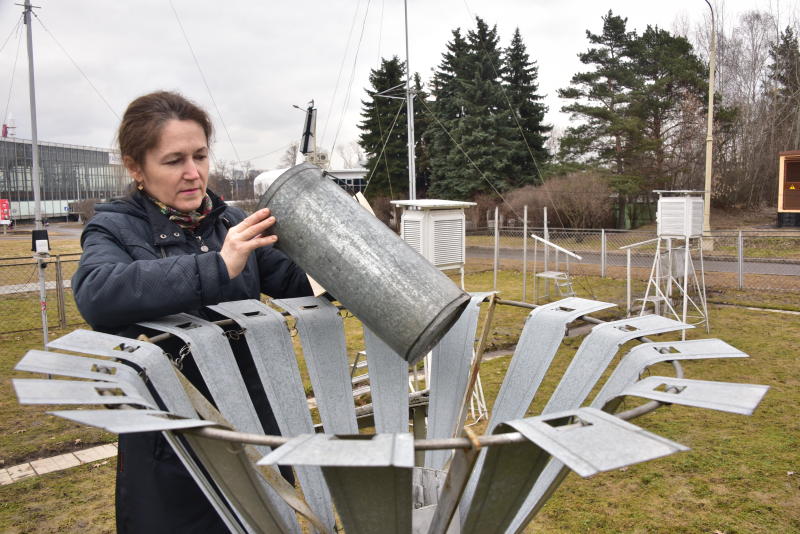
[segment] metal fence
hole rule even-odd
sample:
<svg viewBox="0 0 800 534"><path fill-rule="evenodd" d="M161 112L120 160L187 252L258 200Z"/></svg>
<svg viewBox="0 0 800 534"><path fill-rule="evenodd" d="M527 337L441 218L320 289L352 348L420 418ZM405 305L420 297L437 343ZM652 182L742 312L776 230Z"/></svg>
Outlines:
<svg viewBox="0 0 800 534"><path fill-rule="evenodd" d="M527 228L527 235L537 235L566 250L581 256L580 260L546 246L533 239L524 239L524 227L501 227L495 240L495 228L488 228L470 231L467 237L467 257L496 260L498 266L508 262L523 262L523 270L528 273L547 271L564 271L574 274L600 276L606 278L626 279L629 260L631 278L641 284L646 283L655 258L657 236L654 232L586 229L540 228ZM702 263L707 288L726 288L789 291L800 291L800 234L795 231L743 231L716 231L701 241L693 239L690 246L695 267L699 271ZM683 247L683 239L677 239L677 244Z"/></svg>
<svg viewBox="0 0 800 534"><path fill-rule="evenodd" d="M0 333L18 332L41 329L41 305L39 294L39 282L37 262L30 257L15 257L11 258L0 258ZM64 328L84 323L76 307L71 294L70 279L77 268L80 255L76 254L52 256L43 264L46 284L46 300L48 328Z"/></svg>
<svg viewBox="0 0 800 534"><path fill-rule="evenodd" d="M552 228L547 231L549 241L580 256L580 260L549 250L530 238L525 243L523 226L515 227L501 227L497 236L498 267L518 264L528 275L523 278L523 300L535 300L537 288L533 272L564 271L573 275L577 295L606 298L619 303L625 302L624 290L618 294L598 295L584 275L623 280L627 278L628 253L634 294L643 293L653 263L656 248L654 242L627 249L630 245L656 239L654 232ZM715 233L703 240L703 263L706 285L709 289L730 288L778 291L800 291L800 234L789 231L732 231ZM41 329L38 275L36 262L30 257L0 258L0 333L18 332ZM79 254L51 256L45 265L48 328L63 328L84 323L72 298L70 280L78 265ZM485 228L467 232L467 259L493 261L495 254L495 228ZM527 228L527 235L545 236L544 228ZM699 250L692 253L698 269Z"/></svg>

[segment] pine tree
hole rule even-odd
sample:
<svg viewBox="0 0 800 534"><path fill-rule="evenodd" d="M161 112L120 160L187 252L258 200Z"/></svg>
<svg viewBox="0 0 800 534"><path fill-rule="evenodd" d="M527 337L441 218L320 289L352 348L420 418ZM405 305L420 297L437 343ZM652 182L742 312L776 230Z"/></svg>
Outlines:
<svg viewBox="0 0 800 534"><path fill-rule="evenodd" d="M687 99L702 102L707 91L707 69L694 52L692 45L683 37L675 36L657 27L648 26L642 35L632 40L630 50L631 64L635 77L634 88L630 96L629 114L637 118L642 130L636 132L635 141L637 147L638 173L645 177L647 189L663 189L667 187L670 177L668 157L670 151L671 133L681 121L681 103Z"/></svg>
<svg viewBox="0 0 800 534"><path fill-rule="evenodd" d="M369 184L366 194L370 201L378 197L407 198L408 192L407 127L405 100L381 96L385 91L388 95L402 98L405 75L405 64L396 55L390 59L382 59L380 68L371 70L369 78L370 88L366 89L368 100L362 100L362 121L359 125L361 132L358 142L367 155L367 173Z"/></svg>
<svg viewBox="0 0 800 534"><path fill-rule="evenodd" d="M541 180L538 168L550 158L545 145L547 135L553 127L544 124L545 106L542 102L543 98L538 92L538 67L535 61L531 62L518 27L514 33L509 47L505 50L504 57L503 79L508 103L516 117L511 116L511 123L518 128L511 157L512 172L516 175L515 186L527 185Z"/></svg>
<svg viewBox="0 0 800 534"><path fill-rule="evenodd" d="M559 97L575 101L561 109L571 114L573 118L585 121L581 125L567 129L561 140L562 156L569 158L581 158L608 166L620 178L624 177L629 168L633 147L629 140L639 127L638 121L628 113L631 89L634 84L634 76L630 64L630 48L634 35L626 29L627 20L615 15L610 11L603 18L603 30L601 34L594 34L587 30L586 34L590 43L597 46L578 56L584 65L594 65L594 70L576 74L572 77L570 87L559 90Z"/></svg>
<svg viewBox="0 0 800 534"><path fill-rule="evenodd" d="M641 120L630 112L631 91L636 83L634 71L631 65L631 46L636 34L626 29L627 19L615 15L610 11L603 18L603 30L601 34L594 34L587 30L586 34L590 43L597 46L579 55L580 61L587 65L594 65L594 70L576 74L571 78L571 86L558 92L561 98L575 100L572 104L562 107L562 111L570 112L574 118L584 121L581 125L568 128L561 140L560 155L563 159L581 160L607 168L610 172L609 184L618 194L617 225L624 228L627 206L631 198L637 196L642 189L643 176L637 172L636 165L639 133L642 128Z"/></svg>

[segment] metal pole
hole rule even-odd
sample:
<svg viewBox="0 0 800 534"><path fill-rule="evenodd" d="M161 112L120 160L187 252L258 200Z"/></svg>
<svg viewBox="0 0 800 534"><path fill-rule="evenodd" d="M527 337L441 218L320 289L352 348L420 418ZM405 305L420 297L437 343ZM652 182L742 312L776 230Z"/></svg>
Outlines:
<svg viewBox="0 0 800 534"><path fill-rule="evenodd" d="M39 172L38 133L37 128L33 56L31 19L32 7L29 0L25 0L24 9L24 20L27 30L27 49L29 73L29 95L31 119L32 149L32 178L34 193L35 230L42 230L41 198ZM36 257L40 290L40 303L43 337L43 342L46 347L48 341L47 309L46 296L46 284L43 259L37 252Z"/></svg>
<svg viewBox="0 0 800 534"><path fill-rule="evenodd" d="M626 283L627 307L627 316L630 317L631 313L631 274L631 250L630 248L626 250L626 265L627 279Z"/></svg>
<svg viewBox="0 0 800 534"><path fill-rule="evenodd" d="M414 119L413 92L411 86L411 73L409 56L408 21L408 17L407 0L404 1L405 24L406 65L406 93L407 115L408 147L409 192L409 200L416 200L415 158L414 151L415 142L414 135Z"/></svg>
<svg viewBox="0 0 800 534"><path fill-rule="evenodd" d="M741 230L738 231L737 249L738 271L738 289L743 289L744 285L744 269L743 264L744 260L744 256L743 252L744 248L743 238L743 234Z"/></svg>
<svg viewBox="0 0 800 534"><path fill-rule="evenodd" d="M543 224L543 238L549 242L549 233L548 224L547 209L546 205L543 209L543 215L544 219ZM543 248L544 260L543 271L548 272L549 248L546 244ZM545 285L545 297L549 299L550 293L550 286L549 279L545 279L544 283Z"/></svg>
<svg viewBox="0 0 800 534"><path fill-rule="evenodd" d="M606 236L605 229L601 229L601 277L606 278Z"/></svg>
<svg viewBox="0 0 800 534"><path fill-rule="evenodd" d="M536 275L538 256L538 241L534 239L534 250L533 271L534 275L533 280L533 299L536 304L538 302L538 298L537 273Z"/></svg>
<svg viewBox="0 0 800 534"><path fill-rule="evenodd" d="M689 271L690 249L690 239L687 232L687 234L684 238L684 252L683 283L682 322L686 323L687 319L688 305L689 279L688 280ZM684 329L681 333L681 340L686 340L686 330Z"/></svg>
<svg viewBox="0 0 800 534"><path fill-rule="evenodd" d="M496 291L497 289L497 274L499 263L499 207L495 206L494 223L494 250L493 273L493 290Z"/></svg>
<svg viewBox="0 0 800 534"><path fill-rule="evenodd" d="M523 262L522 285L522 301L526 302L526 289L527 267L527 250L528 228L528 206L525 204L523 211Z"/></svg>
<svg viewBox="0 0 800 534"><path fill-rule="evenodd" d="M61 262L60 255L56 255L55 270L56 268L56 283L57 299L59 322L59 328L67 328L65 302L64 292L63 267Z"/></svg>
<svg viewBox="0 0 800 534"><path fill-rule="evenodd" d="M703 231L704 235L708 236L710 231L710 217L711 195L713 141L713 121L714 89L715 85L714 81L716 64L716 52L717 42L714 10L709 0L704 0L707 4L711 12L711 46L709 62L709 77L708 100L707 125L705 165L704 202L704 216Z"/></svg>

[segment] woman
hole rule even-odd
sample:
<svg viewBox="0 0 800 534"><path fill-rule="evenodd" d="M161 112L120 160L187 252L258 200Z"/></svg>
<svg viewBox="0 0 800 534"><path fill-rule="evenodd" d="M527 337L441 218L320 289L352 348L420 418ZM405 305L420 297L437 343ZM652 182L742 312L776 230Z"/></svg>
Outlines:
<svg viewBox="0 0 800 534"><path fill-rule="evenodd" d="M95 330L131 336L142 332L134 323L180 312L209 317L202 307L226 301L259 298L261 292L279 298L311 295L307 275L281 252L271 247L278 237L262 235L275 221L266 208L246 217L242 211L228 206L207 188L212 125L206 112L177 93L156 92L135 99L125 112L118 134L122 161L135 183L134 193L122 200L96 206L96 213L81 235L83 251L79 268L71 280L74 296L81 314ZM209 503L158 432L120 436L116 498L117 532L228 532ZM244 379L256 398L262 398L258 412L267 433L279 433L244 344L237 344L237 357ZM206 390L193 362L184 362L184 373L202 390Z"/></svg>

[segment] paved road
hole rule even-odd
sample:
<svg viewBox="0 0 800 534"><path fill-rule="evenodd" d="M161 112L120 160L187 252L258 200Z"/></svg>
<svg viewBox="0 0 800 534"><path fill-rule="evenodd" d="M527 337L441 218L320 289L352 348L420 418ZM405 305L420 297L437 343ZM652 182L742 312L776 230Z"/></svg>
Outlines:
<svg viewBox="0 0 800 534"><path fill-rule="evenodd" d="M14 294L19 293L38 292L40 288L39 282L33 283L6 285L0 286L0 295ZM45 283L47 290L55 290L57 286L55 281L49 281ZM71 288L71 280L67 279L63 282L65 288Z"/></svg>
<svg viewBox="0 0 800 534"><path fill-rule="evenodd" d="M800 276L800 262L792 260L780 261L761 261L754 259L745 259L743 271L747 274L758 274L788 276ZM706 272L738 273L738 266L735 260L716 259L712 257L704 259L704 265ZM494 255L493 249L489 247L466 247L467 258L493 259ZM582 259L581 261L570 258L570 263L600 265L600 254L595 252L581 252ZM653 256L641 255L632 255L632 267L648 268L652 266ZM521 249L500 248L500 259L522 260L523 254ZM607 258L607 266L626 266L626 254L608 253ZM528 261L533 261L532 251L528 250ZM541 252L538 257L540 262L542 258Z"/></svg>

